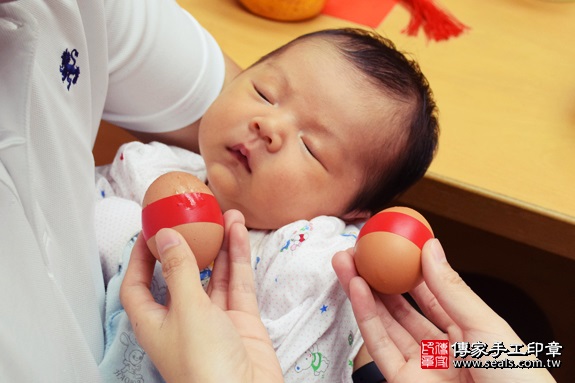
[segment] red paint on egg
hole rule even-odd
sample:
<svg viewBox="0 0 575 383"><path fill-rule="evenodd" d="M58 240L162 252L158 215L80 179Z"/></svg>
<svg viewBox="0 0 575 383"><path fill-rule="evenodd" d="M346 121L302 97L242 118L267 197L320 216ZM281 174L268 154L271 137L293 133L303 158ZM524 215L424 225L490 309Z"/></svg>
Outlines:
<svg viewBox="0 0 575 383"><path fill-rule="evenodd" d="M384 210L369 219L360 231L356 245L355 262L359 275L363 277L372 288L381 293L390 294L401 294L410 290L422 281L421 260L421 250L426 242L434 236L432 230L426 219L419 213L412 209L404 207L394 207Z"/></svg>
<svg viewBox="0 0 575 383"><path fill-rule="evenodd" d="M173 228L181 234L189 245L195 256L200 270L209 266L215 259L221 247L223 240L223 216L219 205L210 190L201 180L189 173L174 171L165 174L157 178L149 187L143 199L142 220L142 233L150 250L159 261L159 256L155 241L155 234L162 228Z"/></svg>

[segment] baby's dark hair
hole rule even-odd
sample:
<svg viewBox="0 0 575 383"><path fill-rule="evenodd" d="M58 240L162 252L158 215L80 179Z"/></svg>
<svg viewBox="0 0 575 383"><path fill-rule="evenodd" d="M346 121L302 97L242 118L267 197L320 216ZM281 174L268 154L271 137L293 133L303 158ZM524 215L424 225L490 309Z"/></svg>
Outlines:
<svg viewBox="0 0 575 383"><path fill-rule="evenodd" d="M399 125L391 127L382 125L381 129L392 129L394 139L388 140L375 152L367 153L370 165L364 175L364 186L348 207L346 212L360 211L374 214L387 207L396 198L424 176L435 154L438 143L439 130L436 105L429 85L418 64L399 51L391 41L374 32L355 28L320 30L299 37L259 60L259 62L284 51L289 47L300 42L318 38L333 44L347 61L357 68L361 74L387 97L386 103L391 99L398 103L398 112L385 122Z"/></svg>

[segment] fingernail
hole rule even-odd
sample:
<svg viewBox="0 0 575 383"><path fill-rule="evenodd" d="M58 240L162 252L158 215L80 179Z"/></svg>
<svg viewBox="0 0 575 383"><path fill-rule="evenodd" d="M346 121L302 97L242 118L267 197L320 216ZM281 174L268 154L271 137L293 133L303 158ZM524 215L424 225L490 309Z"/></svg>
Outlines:
<svg viewBox="0 0 575 383"><path fill-rule="evenodd" d="M432 239L431 247L431 251L433 256L433 259L437 262L447 262L446 258L445 253L440 242L437 238L433 238L435 239Z"/></svg>
<svg viewBox="0 0 575 383"><path fill-rule="evenodd" d="M160 229L156 234L156 245L160 254L164 253L167 250L172 247L176 246L180 244L180 238L174 230L170 229Z"/></svg>

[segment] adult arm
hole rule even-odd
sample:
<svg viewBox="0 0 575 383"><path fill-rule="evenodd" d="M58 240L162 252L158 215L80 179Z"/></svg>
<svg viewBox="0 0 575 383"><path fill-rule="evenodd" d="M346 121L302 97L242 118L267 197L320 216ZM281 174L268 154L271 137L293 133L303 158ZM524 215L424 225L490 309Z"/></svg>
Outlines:
<svg viewBox="0 0 575 383"><path fill-rule="evenodd" d="M156 133L139 131L126 129L139 140L145 143L156 141L162 142L168 145L178 146L192 151L199 154L199 147L197 139L199 127L202 118L182 128L171 131L161 132ZM224 54L225 66L225 75L224 86L241 71L240 67L228 56Z"/></svg>
<svg viewBox="0 0 575 383"><path fill-rule="evenodd" d="M109 75L105 107L102 119L133 132L146 141L156 139L197 151L197 132L198 122L209 106L221 91L225 80L234 76L238 71L238 67L224 55L214 38L186 11L173 0L126 0L106 2Z"/></svg>

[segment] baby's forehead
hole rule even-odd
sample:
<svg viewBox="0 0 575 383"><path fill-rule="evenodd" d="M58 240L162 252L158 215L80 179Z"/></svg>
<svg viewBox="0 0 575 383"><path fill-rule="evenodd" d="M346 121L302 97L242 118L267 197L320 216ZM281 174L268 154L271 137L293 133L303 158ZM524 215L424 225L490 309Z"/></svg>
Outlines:
<svg viewBox="0 0 575 383"><path fill-rule="evenodd" d="M377 84L354 63L350 60L331 42L319 37L311 37L294 43L254 64L252 68L261 68L275 72L280 76L292 76L301 77L317 75L322 75L326 72L334 73L331 79L335 84L345 84L346 90L352 98L354 93L364 94L371 93L377 98L388 97L381 91L387 91ZM293 68L299 68L299 71L294 71ZM322 63L319 65L313 64Z"/></svg>
<svg viewBox="0 0 575 383"><path fill-rule="evenodd" d="M329 39L325 37L315 36L311 36L304 39L293 41L285 45L263 57L254 64L255 65L266 63L280 62L295 58L301 58L305 59L311 57L315 57L319 56L337 58L339 58L332 63L336 65L348 64L353 66L351 63L344 59L344 55L336 43L335 39Z"/></svg>

